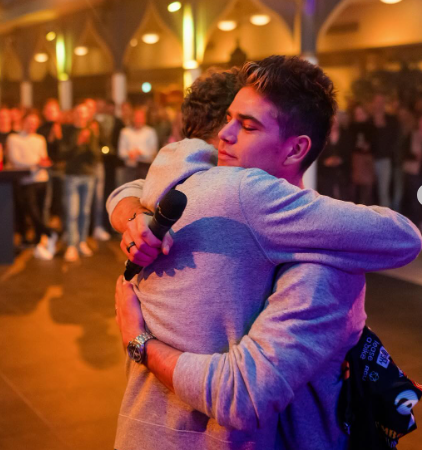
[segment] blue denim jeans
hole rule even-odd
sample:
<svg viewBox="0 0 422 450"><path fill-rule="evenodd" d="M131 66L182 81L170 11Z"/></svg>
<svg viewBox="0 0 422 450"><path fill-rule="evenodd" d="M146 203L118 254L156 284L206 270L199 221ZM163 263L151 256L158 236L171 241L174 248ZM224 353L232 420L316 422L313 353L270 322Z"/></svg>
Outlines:
<svg viewBox="0 0 422 450"><path fill-rule="evenodd" d="M69 246L75 246L80 242L86 241L89 227L91 210L93 198L95 182L94 176L78 175L65 175L65 195L66 223L67 237Z"/></svg>
<svg viewBox="0 0 422 450"><path fill-rule="evenodd" d="M391 207L390 187L392 176L392 162L390 158L384 158L375 160L375 169L377 178L377 182L379 203L380 206Z"/></svg>

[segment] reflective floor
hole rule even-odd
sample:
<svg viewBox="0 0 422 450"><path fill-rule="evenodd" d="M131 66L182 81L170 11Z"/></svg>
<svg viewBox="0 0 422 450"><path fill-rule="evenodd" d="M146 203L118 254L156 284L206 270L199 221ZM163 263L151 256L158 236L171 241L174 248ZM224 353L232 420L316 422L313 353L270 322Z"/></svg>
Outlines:
<svg viewBox="0 0 422 450"><path fill-rule="evenodd" d="M101 450L112 449L118 412L125 385L124 357L114 319L114 287L116 278L122 271L124 259L120 252L118 241L100 244L93 257L71 264L64 262L60 254L52 261L40 261L33 258L31 249L21 253L13 266L0 266L0 328L1 332L0 385L0 450ZM411 377L422 383L422 257L409 267L386 275L374 274L368 275L367 305L368 323L378 334L398 365ZM400 441L399 450L422 450L422 433L417 431ZM422 428L422 404L415 410L417 421Z"/></svg>

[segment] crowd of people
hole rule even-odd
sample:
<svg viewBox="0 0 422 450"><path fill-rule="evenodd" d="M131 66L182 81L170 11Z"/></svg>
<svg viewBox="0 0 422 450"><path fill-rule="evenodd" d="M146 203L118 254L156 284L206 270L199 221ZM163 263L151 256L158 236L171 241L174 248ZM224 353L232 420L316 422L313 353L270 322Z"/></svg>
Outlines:
<svg viewBox="0 0 422 450"><path fill-rule="evenodd" d="M354 102L347 112L339 111L336 116L327 146L319 159L318 168L318 189L321 194L344 200L367 205L377 204L389 207L404 214L422 229L422 208L417 199L417 191L422 185L422 115L416 110L400 105L389 105L385 96L377 93L369 104Z"/></svg>
<svg viewBox="0 0 422 450"><path fill-rule="evenodd" d="M50 260L55 256L59 235L66 246L64 257L68 262L77 261L80 255L90 257L93 253L87 242L88 234L101 241L110 239L110 229L104 211L105 200L115 187L139 178L144 178L159 149L168 143L182 139L180 114L154 104L137 106L125 101L118 118L114 102L110 100L88 98L80 102L70 111L61 111L57 99L47 99L41 115L35 109L9 108L5 106L0 108L0 164L17 169L29 170L16 187L16 229L21 246L35 245L34 257ZM347 112L338 110L328 143L318 162L318 191L323 195L367 205L377 204L390 207L404 214L422 229L422 209L415 194L422 183L422 117L409 108L398 106L392 111L384 95L377 94L369 104L353 103Z"/></svg>
<svg viewBox="0 0 422 450"><path fill-rule="evenodd" d="M177 120L170 120L169 111L154 104L135 106L127 102L122 105L120 118L116 115L114 101L88 98L80 102L70 111L61 111L57 99L48 99L42 111L42 117L36 109L9 108L3 105L0 109L0 161L2 166L28 171L15 186L16 230L20 246L34 246L34 257L49 260L54 257L59 239L67 246L64 255L65 260L71 262L78 260L80 256L92 256L93 252L87 241L90 231L95 239L102 241L110 239L110 229L105 214L105 198L116 186L137 178L144 178L159 148L172 140L177 140L181 138Z"/></svg>

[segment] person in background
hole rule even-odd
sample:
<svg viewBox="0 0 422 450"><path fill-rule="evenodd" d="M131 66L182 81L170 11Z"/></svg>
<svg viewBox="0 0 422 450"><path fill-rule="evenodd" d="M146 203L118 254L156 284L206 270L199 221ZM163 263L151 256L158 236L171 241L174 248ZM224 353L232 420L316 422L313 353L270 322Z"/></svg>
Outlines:
<svg viewBox="0 0 422 450"><path fill-rule="evenodd" d="M393 167L393 156L397 148L400 130L399 129L399 124L395 116L386 113L386 101L385 96L381 94L376 94L371 105L372 111L372 121L374 125L373 153L374 155L376 177L378 192L378 201L381 206L391 207L391 198L390 191L392 179Z"/></svg>
<svg viewBox="0 0 422 450"><path fill-rule="evenodd" d="M105 100L101 98L97 100L95 118L99 124L99 140L102 151L102 158L104 165L105 174L103 194L106 198L116 187L116 176L119 165L123 165L121 160L117 156L118 143L121 131L124 127L122 120L116 116L115 109L115 104L113 100ZM97 211L99 221L102 221L102 225L94 228L94 237L99 240L108 240L110 236L108 232L104 230L104 227L109 227L108 223L101 220L105 214L105 206L104 200L96 205L97 208L102 208L102 211Z"/></svg>
<svg viewBox="0 0 422 450"><path fill-rule="evenodd" d="M2 158L3 166L7 164L7 152L6 143L9 136L12 132L12 124L10 110L4 107L0 107L0 144L2 148Z"/></svg>
<svg viewBox="0 0 422 450"><path fill-rule="evenodd" d="M350 200L350 168L351 150L350 139L348 135L348 131L341 124L341 119L339 116L343 113L338 111L332 123L331 132L327 144L318 162L318 190L322 195L326 195L341 200Z"/></svg>
<svg viewBox="0 0 422 450"><path fill-rule="evenodd" d="M151 127L146 124L146 112L144 107L138 107L134 109L133 120L133 127L126 127L122 130L119 141L118 155L125 163L125 182L131 181L140 178L145 179L150 165L154 159L158 151L158 140L156 131Z"/></svg>
<svg viewBox="0 0 422 450"><path fill-rule="evenodd" d="M11 166L17 169L29 169L31 173L21 179L21 184L18 197L20 204L20 209L25 212L32 222L35 232L35 239L36 247L34 251L34 256L40 259L51 260L56 252L57 233L46 225L43 219L44 204L46 195L48 179L49 178L47 168L51 166L51 161L48 157L46 142L43 136L36 133L40 121L38 116L35 112L30 112L23 117L22 130L19 134L11 134L7 139L8 155ZM22 235L26 236L26 230L22 229Z"/></svg>
<svg viewBox="0 0 422 450"><path fill-rule="evenodd" d="M147 122L156 132L158 140L158 148L161 148L167 144L169 140L171 133L172 129L172 125L169 119L168 113L164 107L156 105L153 105L148 111L148 120Z"/></svg>
<svg viewBox="0 0 422 450"><path fill-rule="evenodd" d="M411 110L408 107L402 106L398 108L397 114L397 118L399 122L400 132L397 147L396 145L396 150L393 156L393 169L394 187L392 208L398 212L402 212L402 208L404 189L404 174L403 170L404 156L409 156L412 138L412 134L416 126L416 120Z"/></svg>
<svg viewBox="0 0 422 450"><path fill-rule="evenodd" d="M63 208L63 193L64 171L64 163L62 153L62 148L63 134L61 120L61 115L59 103L56 99L48 99L45 104L43 110L45 121L38 129L37 132L44 137L47 143L47 148L48 154L52 162L52 166L49 170L49 180L46 199L45 217L47 223L52 215L59 218L62 224L64 223Z"/></svg>
<svg viewBox="0 0 422 450"><path fill-rule="evenodd" d="M22 122L24 113L23 112L22 108L14 107L10 109L11 118L12 122L12 130L15 132L20 132L22 129Z"/></svg>
<svg viewBox="0 0 422 450"><path fill-rule="evenodd" d="M407 144L404 149L403 156L404 191L403 200L403 214L405 215L421 229L422 229L422 207L418 201L417 196L418 189L422 186L422 117L421 115L413 129L408 135Z"/></svg>
<svg viewBox="0 0 422 450"><path fill-rule="evenodd" d="M169 143L177 142L183 139L184 137L183 130L182 115L181 111L178 111L175 116L172 123L172 130L171 134L169 138Z"/></svg>
<svg viewBox="0 0 422 450"><path fill-rule="evenodd" d="M369 115L361 104L356 104L353 110L352 119L349 136L350 136L352 152L352 171L351 176L354 194L354 201L368 206L373 204L373 191L375 179L375 174L373 150L373 142L375 130L373 124L369 119Z"/></svg>
<svg viewBox="0 0 422 450"><path fill-rule="evenodd" d="M93 237L98 240L103 241L108 241L110 238L110 234L104 229L104 206L105 202L104 198L105 180L105 170L103 157L101 153L96 165L95 170L94 208L93 213ZM96 140L96 145L102 148L101 141L101 126L97 118L97 101L88 97L84 102L88 110L89 122L89 126ZM107 121L103 109L99 116ZM105 110L105 102L101 106Z"/></svg>
<svg viewBox="0 0 422 450"><path fill-rule="evenodd" d="M122 103L121 108L121 118L123 122L125 127L131 127L133 122L133 107L131 103L127 101Z"/></svg>
<svg viewBox="0 0 422 450"><path fill-rule="evenodd" d="M83 256L92 256L92 252L87 243L92 203L94 193L96 168L100 157L100 151L98 143L98 138L90 123L88 109L85 103L80 103L74 109L74 124L68 127L64 136L64 157L66 161L65 174L65 194L66 226L68 246L64 257L66 261L72 262L77 260L80 252Z"/></svg>

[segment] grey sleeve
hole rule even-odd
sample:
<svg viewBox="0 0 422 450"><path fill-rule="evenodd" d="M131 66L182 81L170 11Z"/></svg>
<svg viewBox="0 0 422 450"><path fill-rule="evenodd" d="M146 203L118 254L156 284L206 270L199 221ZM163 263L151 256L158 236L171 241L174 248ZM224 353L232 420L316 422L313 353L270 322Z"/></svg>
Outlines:
<svg viewBox="0 0 422 450"><path fill-rule="evenodd" d="M342 359L349 348L357 342L366 318L363 307L365 279L363 275L354 275L325 266L313 264L286 265L279 273L275 292L269 299L266 307L253 324L249 332L238 344L231 347L228 353L209 355L182 354L176 366L173 379L176 395L191 406L205 414L216 419L219 424L245 430L255 430L274 414L283 411L294 398L295 392L312 379L324 365L335 355ZM345 293L344 286L349 286Z"/></svg>
<svg viewBox="0 0 422 450"><path fill-rule="evenodd" d="M118 203L124 198L129 197L136 197L140 199L142 196L145 180L143 179L140 179L127 183L115 189L109 196L106 203L106 208L110 219L113 212Z"/></svg>
<svg viewBox="0 0 422 450"><path fill-rule="evenodd" d="M407 264L417 257L421 249L422 240L420 232L410 220L390 209L376 206L368 207L323 196L310 189L300 189L283 180L279 180L259 170L246 170L239 188L239 199L246 221L265 255L276 265L287 262L312 262L330 265L336 268L356 273L382 270L399 267Z"/></svg>

